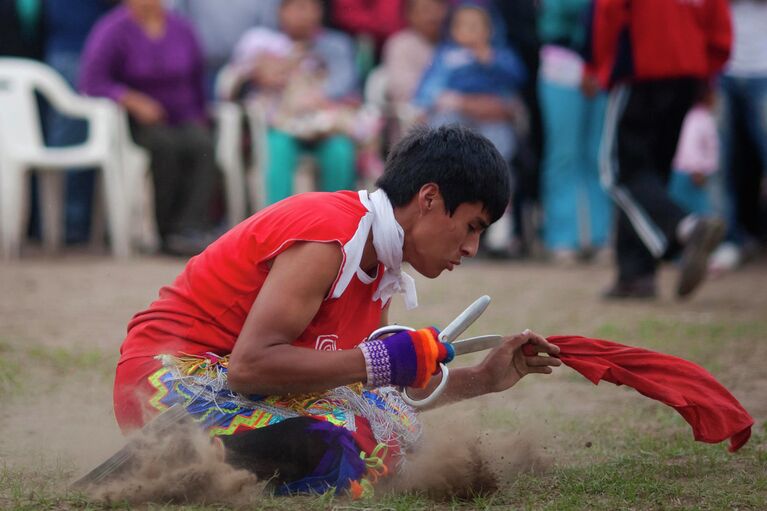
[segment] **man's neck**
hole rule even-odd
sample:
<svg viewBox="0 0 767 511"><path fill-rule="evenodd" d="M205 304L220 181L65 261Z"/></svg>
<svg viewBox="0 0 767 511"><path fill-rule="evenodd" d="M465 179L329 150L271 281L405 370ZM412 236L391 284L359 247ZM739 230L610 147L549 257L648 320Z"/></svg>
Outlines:
<svg viewBox="0 0 767 511"><path fill-rule="evenodd" d="M367 273L371 277L375 275L378 267L379 261L373 242L373 234L371 229L364 247L362 257L360 263L360 268Z"/></svg>
<svg viewBox="0 0 767 511"><path fill-rule="evenodd" d="M373 230L371 229L367 239L360 264L361 269L371 276L375 275L379 262L378 256L373 243ZM397 207L393 208L395 220L404 231L405 240L407 240L413 217L417 214L417 204L413 202L403 207ZM403 248L403 261L405 260L404 253L404 245Z"/></svg>

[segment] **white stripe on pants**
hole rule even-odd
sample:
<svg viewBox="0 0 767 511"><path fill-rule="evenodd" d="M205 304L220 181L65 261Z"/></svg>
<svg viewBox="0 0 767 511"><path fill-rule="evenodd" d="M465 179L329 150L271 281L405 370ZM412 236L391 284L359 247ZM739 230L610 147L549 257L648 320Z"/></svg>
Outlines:
<svg viewBox="0 0 767 511"><path fill-rule="evenodd" d="M631 91L630 86L625 84L614 87L608 97L608 102L599 155L600 179L603 187L627 216L637 234L654 257L658 260L665 252L669 243L666 237L625 186L618 184L620 168L619 164L617 136L618 126L627 104Z"/></svg>

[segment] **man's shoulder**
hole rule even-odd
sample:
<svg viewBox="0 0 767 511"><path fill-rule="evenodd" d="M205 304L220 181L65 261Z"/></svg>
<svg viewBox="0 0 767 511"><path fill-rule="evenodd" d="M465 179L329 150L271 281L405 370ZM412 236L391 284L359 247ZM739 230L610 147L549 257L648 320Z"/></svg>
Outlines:
<svg viewBox="0 0 767 511"><path fill-rule="evenodd" d="M277 203L264 211L265 215L279 217L285 219L294 218L304 224L322 224L328 227L333 226L339 227L356 225L367 212L367 208L363 205L359 197L359 193L354 191L340 191L338 192L310 192L295 195Z"/></svg>
<svg viewBox="0 0 767 511"><path fill-rule="evenodd" d="M318 214L362 216L367 210L359 198L359 192L353 191L339 191L337 192L310 192L296 195L288 199L288 203L303 208L311 208L311 211Z"/></svg>

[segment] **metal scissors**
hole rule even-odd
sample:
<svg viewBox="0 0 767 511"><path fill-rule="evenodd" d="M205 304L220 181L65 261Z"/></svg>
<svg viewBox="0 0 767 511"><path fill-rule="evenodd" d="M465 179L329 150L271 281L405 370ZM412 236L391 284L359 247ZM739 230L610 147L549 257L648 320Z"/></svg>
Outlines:
<svg viewBox="0 0 767 511"><path fill-rule="evenodd" d="M477 352L493 348L501 344L503 337L499 335L485 335L457 340L460 335L479 318L489 305L491 297L484 295L476 300L444 328L440 333L438 338L440 342L452 344L456 356ZM435 401L443 392L446 387L449 377L449 370L445 364L440 363L440 368L442 375L441 381L431 394L425 398L416 400L408 396L405 388L401 389L403 400L410 405L416 407L426 407ZM402 325L389 325L378 329L370 334L369 339L373 340L387 334L391 334L403 331L414 331L414 328Z"/></svg>

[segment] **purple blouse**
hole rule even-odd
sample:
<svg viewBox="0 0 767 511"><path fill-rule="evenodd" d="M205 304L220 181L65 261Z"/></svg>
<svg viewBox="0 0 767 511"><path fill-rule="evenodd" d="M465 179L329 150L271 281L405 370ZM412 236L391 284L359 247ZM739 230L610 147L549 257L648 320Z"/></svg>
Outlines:
<svg viewBox="0 0 767 511"><path fill-rule="evenodd" d="M166 111L168 123L172 125L205 120L205 98L203 90L203 56L196 36L191 26L181 17L167 11L165 33L157 38L150 38L125 7L119 6L100 19L91 32L86 42L81 64L80 88L83 93L93 96L102 96L118 101L127 90L134 90L146 94L162 104Z"/></svg>

